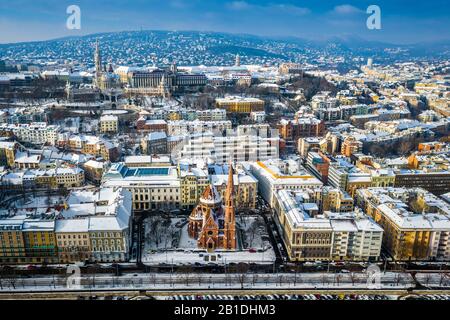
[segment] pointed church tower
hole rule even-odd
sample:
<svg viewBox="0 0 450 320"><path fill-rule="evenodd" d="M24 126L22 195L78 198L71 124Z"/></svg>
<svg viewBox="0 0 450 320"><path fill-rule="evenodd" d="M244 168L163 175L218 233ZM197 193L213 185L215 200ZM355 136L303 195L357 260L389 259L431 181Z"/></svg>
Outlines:
<svg viewBox="0 0 450 320"><path fill-rule="evenodd" d="M234 191L233 170L232 165L230 160L229 167L228 175L227 188L225 194L225 201L224 205L225 209L224 226L223 233L224 231L223 242L223 248L232 250L236 249L236 236L235 221L234 198Z"/></svg>
<svg viewBox="0 0 450 320"><path fill-rule="evenodd" d="M170 68L170 69L173 74L176 74L177 72L177 65L175 61L174 60Z"/></svg>

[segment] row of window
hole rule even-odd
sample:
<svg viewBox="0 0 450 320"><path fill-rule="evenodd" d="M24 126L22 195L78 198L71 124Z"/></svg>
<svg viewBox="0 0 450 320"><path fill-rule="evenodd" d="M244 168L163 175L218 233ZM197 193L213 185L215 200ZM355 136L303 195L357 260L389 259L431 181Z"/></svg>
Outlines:
<svg viewBox="0 0 450 320"><path fill-rule="evenodd" d="M110 246L112 247L105 246L107 247L93 247L93 250L91 251L108 252L122 251L122 248L120 246L114 247L116 246Z"/></svg>
<svg viewBox="0 0 450 320"><path fill-rule="evenodd" d="M67 239L83 239L81 238L86 239L87 237L87 235L85 234L81 235L81 234L76 235L72 235L68 234L70 235L65 236L67 235L57 235L57 238L60 239L66 239L67 236Z"/></svg>
<svg viewBox="0 0 450 320"><path fill-rule="evenodd" d="M151 200L154 201L162 201L160 200L166 201L168 200L173 201L179 201L179 197L177 196L175 197L171 196L167 197L169 196L153 196ZM141 195L136 194L135 196L135 200L138 201L148 201L149 199L149 195L147 194L144 195L140 194Z"/></svg>

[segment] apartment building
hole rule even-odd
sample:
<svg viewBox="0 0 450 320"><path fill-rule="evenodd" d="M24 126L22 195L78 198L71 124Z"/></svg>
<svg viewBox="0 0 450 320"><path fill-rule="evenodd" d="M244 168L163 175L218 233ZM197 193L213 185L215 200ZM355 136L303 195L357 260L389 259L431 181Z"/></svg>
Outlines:
<svg viewBox="0 0 450 320"><path fill-rule="evenodd" d="M375 261L379 259L381 248L383 229L370 218L359 211L340 213L327 211L320 215L313 212L317 212L317 204L313 198L314 190L296 190L282 189L275 192L273 206L275 213L275 220L291 261L315 261L319 260L328 261L344 261L348 260L355 261Z"/></svg>
<svg viewBox="0 0 450 320"><path fill-rule="evenodd" d="M350 136L345 138L341 146L341 154L347 157L349 157L353 155L354 154L361 153L362 151L363 143L357 140L353 137Z"/></svg>
<svg viewBox="0 0 450 320"><path fill-rule="evenodd" d="M0 166L6 166L11 167L11 168L15 166L15 154L18 148L18 143L16 142L0 141Z"/></svg>
<svg viewBox="0 0 450 320"><path fill-rule="evenodd" d="M74 135L69 137L68 141L65 141L70 149L78 151L84 154L87 154L103 158L103 160L108 161L116 161L120 154L118 148L113 143L106 139L95 136L87 135Z"/></svg>
<svg viewBox="0 0 450 320"><path fill-rule="evenodd" d="M215 136L210 133L193 135L185 139L184 144L178 154L178 158L209 159L218 164L233 162L252 161L265 160L279 157L279 138L266 138L259 136L250 134L240 135L236 134L224 136Z"/></svg>
<svg viewBox="0 0 450 320"><path fill-rule="evenodd" d="M89 219L61 219L55 221L55 232L58 250L58 258L61 263L65 263L84 262L89 260L91 256L91 251L89 235Z"/></svg>
<svg viewBox="0 0 450 320"><path fill-rule="evenodd" d="M10 134L14 135L20 142L33 144L38 145L42 145L47 144L52 146L56 144L57 138L60 131L60 127L55 125L48 125L44 122L34 122L29 124L0 124L0 129L1 135Z"/></svg>
<svg viewBox="0 0 450 320"><path fill-rule="evenodd" d="M182 208L189 209L193 209L198 203L200 197L204 191L210 184L209 176L207 171L201 168L198 168L189 164L179 163L178 167L180 180L181 200L181 204Z"/></svg>
<svg viewBox="0 0 450 320"><path fill-rule="evenodd" d="M327 184L328 180L328 174L330 161L331 161L329 157L324 154L320 152L312 152L312 151L308 153L306 161L306 168L325 184Z"/></svg>
<svg viewBox="0 0 450 320"><path fill-rule="evenodd" d="M104 162L97 161L93 160L90 160L85 163L82 165L85 175L85 179L95 183L100 183L102 177L106 167L106 163Z"/></svg>
<svg viewBox="0 0 450 320"><path fill-rule="evenodd" d="M298 117L294 120L288 120L282 119L278 125L279 132L281 137L287 141L291 141L295 144L297 144L298 139L305 137L316 137L324 135L326 130L324 122L313 117Z"/></svg>
<svg viewBox="0 0 450 320"><path fill-rule="evenodd" d="M35 218L30 219L24 219L22 226L22 231L27 262L32 263L58 263L55 233L55 221L50 218L45 219Z"/></svg>
<svg viewBox="0 0 450 320"><path fill-rule="evenodd" d="M13 186L19 189L29 189L34 188L53 189L62 188L81 187L84 183L85 179L84 172L81 168L75 167L57 167L59 168L43 169L28 169L11 171L4 175L0 178L2 187L7 189Z"/></svg>
<svg viewBox="0 0 450 320"><path fill-rule="evenodd" d="M23 228L23 219L0 219L0 264L7 264L26 263L25 242L22 230Z"/></svg>
<svg viewBox="0 0 450 320"><path fill-rule="evenodd" d="M195 134L209 132L213 132L222 134L227 130L232 130L232 125L231 121L227 120L213 121L203 121L198 119L191 121L182 120L174 121L168 121L167 127L167 131L168 135L173 136Z"/></svg>
<svg viewBox="0 0 450 320"><path fill-rule="evenodd" d="M322 139L321 137L307 137L303 138L299 138L297 142L297 150L301 157L305 159L307 158L309 150L310 151L316 151L320 150L320 143Z"/></svg>
<svg viewBox="0 0 450 320"><path fill-rule="evenodd" d="M119 120L117 116L108 114L107 115L103 115L101 116L99 121L100 127L100 132L109 134L112 133L116 133L118 132L119 124Z"/></svg>
<svg viewBox="0 0 450 320"><path fill-rule="evenodd" d="M357 190L357 204L364 209L366 214L372 217L384 229L383 244L391 256L396 260L439 260L448 261L450 257L450 204L421 188L399 188L390 187L386 188L372 188Z"/></svg>
<svg viewBox="0 0 450 320"><path fill-rule="evenodd" d="M258 187L260 195L271 205L273 204L274 197L277 191L282 189L291 190L314 189L320 198L320 190L323 184L322 182L308 172L298 161L292 160L271 159L271 160L252 162L249 169L251 173L258 181Z"/></svg>
<svg viewBox="0 0 450 320"><path fill-rule="evenodd" d="M15 155L13 168L14 167L20 169L37 169L40 167L40 163L42 159L42 155L40 154L31 154L27 151L21 152L23 151L17 151Z"/></svg>
<svg viewBox="0 0 450 320"><path fill-rule="evenodd" d="M65 263L88 260L92 262L114 262L127 261L129 258L131 242L132 204L132 194L124 188L110 188L106 187L95 191L81 190L72 192L67 200L66 208L61 213L62 220L56 220L56 228L55 232L57 241L59 258Z"/></svg>
<svg viewBox="0 0 450 320"><path fill-rule="evenodd" d="M237 170L233 176L234 208L237 210L242 210L255 209L256 205L258 186L258 181L251 175L246 173L242 170ZM228 174L229 166L227 165L225 166L221 166L220 169L224 169L219 172L215 172L215 174L211 174L210 177L211 185L214 186L224 200L227 187L228 179Z"/></svg>
<svg viewBox="0 0 450 320"><path fill-rule="evenodd" d="M322 190L322 201L321 203L322 207L322 211L341 212L350 212L354 210L354 201L352 197L346 192L340 189L327 186L324 186Z"/></svg>
<svg viewBox="0 0 450 320"><path fill-rule="evenodd" d="M226 119L226 110L222 109L214 108L216 109L196 110L196 115L199 121L225 121Z"/></svg>
<svg viewBox="0 0 450 320"><path fill-rule="evenodd" d="M141 149L143 153L149 155L166 154L167 152L167 136L165 132L151 132L143 138L141 140Z"/></svg>
<svg viewBox="0 0 450 320"><path fill-rule="evenodd" d="M158 132L162 131L167 132L167 123L165 120L161 119L151 119L147 120L144 116L141 116L136 122L136 126L138 130L150 132Z"/></svg>
<svg viewBox="0 0 450 320"><path fill-rule="evenodd" d="M439 195L450 192L450 170L442 170L437 168L431 167L433 168L425 168L421 170L408 169L404 169L394 170L395 176L395 187L416 188L423 188L430 192L434 194Z"/></svg>

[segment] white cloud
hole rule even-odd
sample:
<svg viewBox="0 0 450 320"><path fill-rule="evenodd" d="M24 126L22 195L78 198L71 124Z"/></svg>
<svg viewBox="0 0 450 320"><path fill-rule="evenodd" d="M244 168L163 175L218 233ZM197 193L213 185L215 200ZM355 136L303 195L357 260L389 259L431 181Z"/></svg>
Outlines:
<svg viewBox="0 0 450 320"><path fill-rule="evenodd" d="M250 4L245 1L234 1L228 4L229 8L230 8L234 10L243 10L248 9L252 6Z"/></svg>
<svg viewBox="0 0 450 320"><path fill-rule="evenodd" d="M362 10L356 7L349 4L345 4L341 5L335 6L333 12L340 14L351 14L364 12Z"/></svg>
<svg viewBox="0 0 450 320"><path fill-rule="evenodd" d="M311 13L311 10L307 8L295 6L293 5L280 4L273 6L273 7L285 12L288 13L296 15L305 15Z"/></svg>
<svg viewBox="0 0 450 320"><path fill-rule="evenodd" d="M265 11L270 13L277 12L281 12L286 14L295 15L305 15L311 13L310 9L293 5L287 4L270 4L265 6L261 5L257 5L251 4L245 1L236 1L226 4L230 9L235 10L256 10Z"/></svg>
<svg viewBox="0 0 450 320"><path fill-rule="evenodd" d="M171 7L178 9L183 9L189 7L189 4L184 1L178 0L171 0L169 3Z"/></svg>

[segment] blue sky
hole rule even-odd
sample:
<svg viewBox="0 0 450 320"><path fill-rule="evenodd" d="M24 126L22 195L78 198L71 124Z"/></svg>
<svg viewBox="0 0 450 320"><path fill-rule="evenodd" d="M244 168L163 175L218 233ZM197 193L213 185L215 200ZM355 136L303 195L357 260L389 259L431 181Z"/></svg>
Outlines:
<svg viewBox="0 0 450 320"><path fill-rule="evenodd" d="M80 35L101 32L148 29L169 30L194 30L242 33L270 36L293 36L302 38L322 40L334 36L356 35L366 39L398 43L413 43L417 42L446 40L450 39L450 19L449 0L357 0L281 0L275 1L259 0L117 0L0 0L0 43L51 39L63 36ZM372 4L376 4L381 8L382 30L370 30L366 29L367 7ZM73 4L78 5L81 9L81 30L69 30L65 28L67 16L66 7Z"/></svg>

